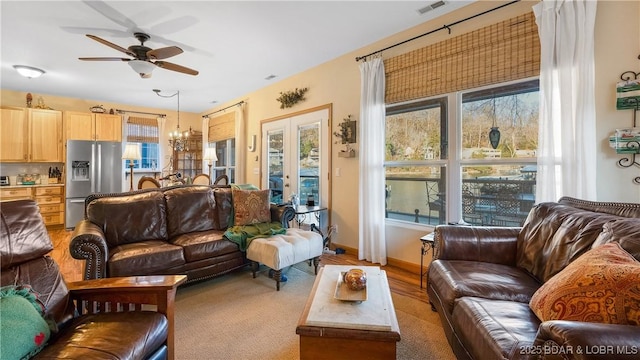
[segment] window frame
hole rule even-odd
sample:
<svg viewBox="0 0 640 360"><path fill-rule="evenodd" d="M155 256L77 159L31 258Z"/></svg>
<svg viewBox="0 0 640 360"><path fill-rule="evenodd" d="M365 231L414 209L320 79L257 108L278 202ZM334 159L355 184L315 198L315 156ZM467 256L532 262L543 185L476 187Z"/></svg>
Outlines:
<svg viewBox="0 0 640 360"><path fill-rule="evenodd" d="M537 158L481 159L462 159L462 101L463 95L476 92L480 94L484 92L486 96L493 94L508 95L510 94L492 90L504 87L513 87L517 90L517 84L523 84L522 89L529 89L525 84L534 81L539 81L539 77L535 76L501 83L474 88L436 96L399 103L386 105L386 116L429 108L424 103L443 101L441 115L441 158L436 160L390 161L384 161L384 167L395 166L438 166L442 168L441 176L445 176L445 189L446 206L445 223L459 223L463 221L462 200L462 168L471 165L482 165L537 164ZM410 224L417 227L433 227L433 225L405 221L398 219L384 218L388 224ZM512 91L513 94L522 93L527 91ZM385 136L385 147L387 141Z"/></svg>

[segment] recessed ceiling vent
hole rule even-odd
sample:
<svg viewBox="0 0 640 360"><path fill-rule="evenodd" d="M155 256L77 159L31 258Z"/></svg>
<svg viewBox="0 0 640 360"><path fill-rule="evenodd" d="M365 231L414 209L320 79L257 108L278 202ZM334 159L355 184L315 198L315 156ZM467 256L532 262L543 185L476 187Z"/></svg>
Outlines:
<svg viewBox="0 0 640 360"><path fill-rule="evenodd" d="M445 2L441 0L442 1L438 1L417 10L417 12L421 15L433 10L446 4Z"/></svg>

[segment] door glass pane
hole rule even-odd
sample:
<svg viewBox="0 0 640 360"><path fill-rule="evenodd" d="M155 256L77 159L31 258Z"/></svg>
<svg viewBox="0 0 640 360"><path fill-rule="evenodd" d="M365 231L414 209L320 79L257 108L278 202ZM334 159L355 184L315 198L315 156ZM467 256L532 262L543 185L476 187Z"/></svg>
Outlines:
<svg viewBox="0 0 640 360"><path fill-rule="evenodd" d="M299 175L298 179L300 198L300 203L310 205L319 205L320 200L319 187L320 154L319 151L319 123L300 127L298 131L298 155L299 165L298 163Z"/></svg>
<svg viewBox="0 0 640 360"><path fill-rule="evenodd" d="M268 132L267 137L267 141L268 155L267 159L268 177L268 188L271 189L271 201L275 203L280 203L284 202L283 195L283 150L284 130L276 130L278 131Z"/></svg>

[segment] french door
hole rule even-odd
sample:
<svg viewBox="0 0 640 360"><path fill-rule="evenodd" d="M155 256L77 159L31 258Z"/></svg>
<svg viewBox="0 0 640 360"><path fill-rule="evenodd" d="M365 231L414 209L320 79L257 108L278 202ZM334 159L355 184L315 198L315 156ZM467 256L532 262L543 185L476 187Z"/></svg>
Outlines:
<svg viewBox="0 0 640 360"><path fill-rule="evenodd" d="M329 129L330 107L326 107L262 123L262 168L265 169L262 184L263 189L269 188L272 192L272 202L281 203L290 201L293 194L297 197L301 205L305 205L308 201L320 206L329 207L329 175L330 146ZM304 223L318 221L323 229L322 217L326 222L327 211L322 211L320 219L304 219Z"/></svg>

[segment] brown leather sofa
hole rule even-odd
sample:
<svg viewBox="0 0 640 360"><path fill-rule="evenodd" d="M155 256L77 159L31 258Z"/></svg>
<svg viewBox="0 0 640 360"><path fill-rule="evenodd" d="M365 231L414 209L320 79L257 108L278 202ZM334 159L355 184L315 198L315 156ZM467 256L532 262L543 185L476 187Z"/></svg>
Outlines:
<svg viewBox="0 0 640 360"><path fill-rule="evenodd" d="M85 199L85 219L79 222L74 230L70 244L70 251L73 258L86 260L84 279L91 279L124 276L166 274L187 274L187 283L224 274L249 264L245 253L239 250L239 246L223 237L233 213L232 191L230 186L213 185L209 186L183 185L113 194L92 194ZM272 221L278 221L286 228L294 215L292 207L271 205Z"/></svg>
<svg viewBox="0 0 640 360"><path fill-rule="evenodd" d="M544 358L565 359L637 359L640 355L640 326L557 320L540 321L528 304L538 288L573 261L603 240L598 238L606 227L617 221L624 224L615 235L621 247L635 258L640 258L640 204L593 202L564 197L556 203L543 203L535 205L522 227L504 228L442 225L435 228L435 255L429 269L427 290L432 308L438 312L448 341L458 359L540 359Z"/></svg>
<svg viewBox="0 0 640 360"><path fill-rule="evenodd" d="M2 202L0 209L0 255L1 273L0 280L2 287L29 286L38 294L44 310L43 317L55 324L55 329L51 331L51 336L42 349L35 355L34 359L173 359L173 306L177 286L186 280L185 275L105 279L65 283L57 265L48 254L53 248L38 207L33 200ZM16 323L12 323L13 328L3 328L3 336L16 335ZM157 306L157 311L139 311L143 304ZM33 321L25 316L22 321Z"/></svg>

